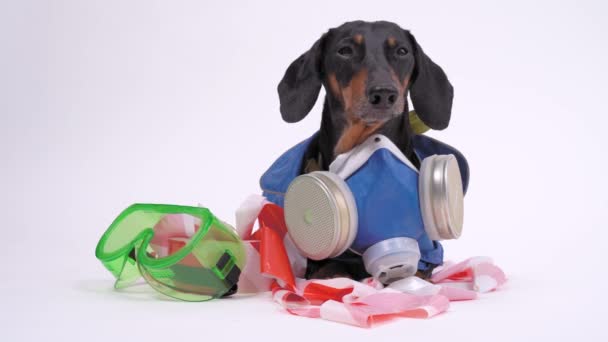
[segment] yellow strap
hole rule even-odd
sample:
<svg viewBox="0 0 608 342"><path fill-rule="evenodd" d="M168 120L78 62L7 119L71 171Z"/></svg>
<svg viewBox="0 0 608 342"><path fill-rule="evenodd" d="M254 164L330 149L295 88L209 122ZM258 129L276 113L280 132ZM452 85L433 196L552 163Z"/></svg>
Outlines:
<svg viewBox="0 0 608 342"><path fill-rule="evenodd" d="M409 114L409 118L410 124L415 134L422 134L430 130L431 129L422 122L422 121L415 112L416 111L410 111Z"/></svg>

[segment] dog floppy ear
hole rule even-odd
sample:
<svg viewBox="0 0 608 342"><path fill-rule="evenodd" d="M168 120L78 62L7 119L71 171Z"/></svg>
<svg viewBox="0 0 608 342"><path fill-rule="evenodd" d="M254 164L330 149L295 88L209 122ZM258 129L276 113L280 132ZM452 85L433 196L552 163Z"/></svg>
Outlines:
<svg viewBox="0 0 608 342"><path fill-rule="evenodd" d="M415 64L410 85L410 95L415 111L423 122L432 129L439 130L445 129L448 125L450 120L453 97L453 88L444 71L425 54L413 35L409 31L405 31L411 42L414 51Z"/></svg>
<svg viewBox="0 0 608 342"><path fill-rule="evenodd" d="M326 35L323 35L309 50L293 61L286 71L278 86L278 91L280 102L280 110L283 120L290 123L297 122L303 119L310 111L313 107L318 97L322 85L321 76L322 51Z"/></svg>

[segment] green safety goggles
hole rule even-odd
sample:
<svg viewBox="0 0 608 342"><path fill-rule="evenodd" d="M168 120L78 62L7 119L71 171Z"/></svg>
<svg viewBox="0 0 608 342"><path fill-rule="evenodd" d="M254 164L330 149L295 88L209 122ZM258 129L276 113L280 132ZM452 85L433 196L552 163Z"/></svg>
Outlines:
<svg viewBox="0 0 608 342"><path fill-rule="evenodd" d="M96 256L116 278L115 288L123 288L133 283L141 277L156 290L170 297L188 301L203 301L228 295L236 292L236 287L241 271L245 267L246 253L243 244L232 228L218 219L206 208L185 206L154 204L134 204L123 211L114 221L103 235L96 248ZM186 238L171 239L171 245L175 247L170 253L164 256L158 254L150 243L155 237L155 228L160 221L176 213L196 221L199 225L193 235Z"/></svg>

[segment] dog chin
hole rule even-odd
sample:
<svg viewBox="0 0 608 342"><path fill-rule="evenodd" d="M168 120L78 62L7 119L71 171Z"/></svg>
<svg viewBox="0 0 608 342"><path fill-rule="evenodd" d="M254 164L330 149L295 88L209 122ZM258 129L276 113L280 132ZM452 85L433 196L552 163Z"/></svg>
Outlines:
<svg viewBox="0 0 608 342"><path fill-rule="evenodd" d="M367 126L374 126L379 124L384 123L395 117L399 115L401 113L385 113L377 114L373 113L375 114L369 114L362 116L361 117L361 122L365 124Z"/></svg>

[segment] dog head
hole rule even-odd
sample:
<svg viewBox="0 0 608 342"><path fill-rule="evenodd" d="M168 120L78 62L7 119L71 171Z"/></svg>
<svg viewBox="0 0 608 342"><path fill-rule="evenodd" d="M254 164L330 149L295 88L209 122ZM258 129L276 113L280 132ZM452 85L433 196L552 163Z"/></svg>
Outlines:
<svg viewBox="0 0 608 342"><path fill-rule="evenodd" d="M318 97L322 85L326 89L327 103L331 108L331 119L333 126L341 128L340 137L335 148L336 154L346 151L380 128L389 120L408 112L407 98L408 94L420 119L432 129L443 129L447 127L450 119L453 94L453 89L443 70L426 55L412 34L395 24L387 22L370 22L355 21L329 30L306 52L291 63L279 85L280 109L283 119L288 122L301 121L312 109Z"/></svg>

